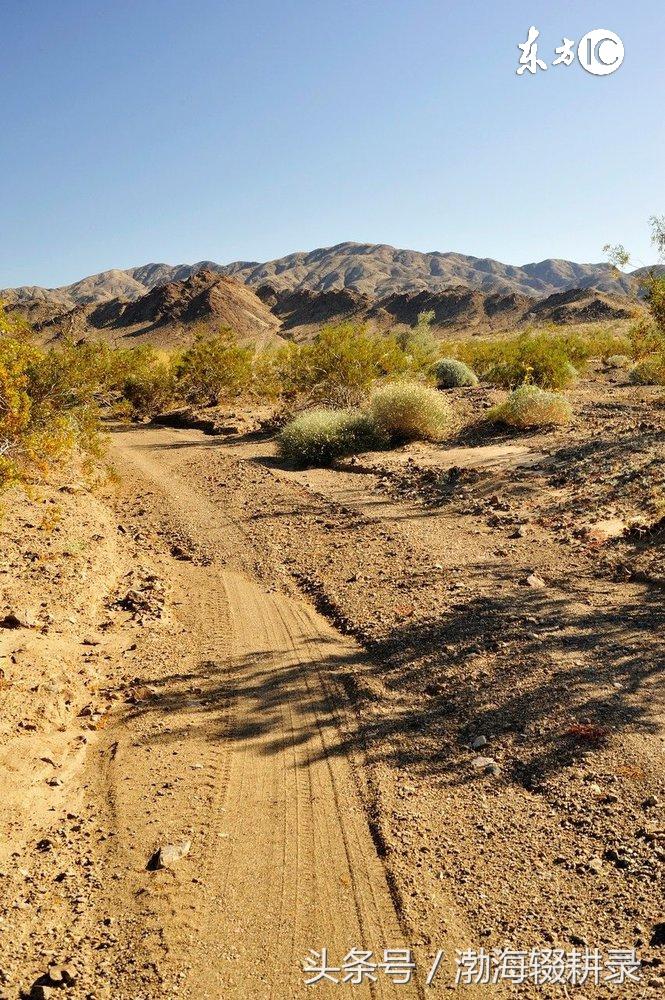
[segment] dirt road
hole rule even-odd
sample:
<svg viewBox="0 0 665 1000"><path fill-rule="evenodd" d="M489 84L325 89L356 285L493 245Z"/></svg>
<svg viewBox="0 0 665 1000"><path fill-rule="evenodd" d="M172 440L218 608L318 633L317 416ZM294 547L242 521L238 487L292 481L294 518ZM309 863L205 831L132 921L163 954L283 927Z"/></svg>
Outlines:
<svg viewBox="0 0 665 1000"><path fill-rule="evenodd" d="M658 995L658 949L662 728L658 681L663 609L657 589L597 574L599 548L572 547L537 516L537 504L561 501L561 487L542 478L543 446L387 453L384 462L489 464L476 496L449 507L422 504L414 476L392 488L383 468L288 471L274 463L274 444L265 437L209 437L197 431L138 426L111 435L117 482L100 495L75 482L1 525L11 579L2 578L5 609L31 607L24 626L2 632L0 760L7 779L0 820L0 1000L45 997L65 964L70 1000L152 1000L156 998L301 998L349 990L362 997L423 996L427 972L439 948L446 950L435 984L441 993L453 987L456 948L635 946L647 957L650 980L625 987L625 997ZM326 947L333 979L348 953L412 948L418 972L406 986L397 968L372 970L361 985L304 984L303 958ZM185 844L182 859L152 871L158 849ZM499 995L503 986L460 986L456 996ZM560 988L524 985L519 996L557 998ZM523 581L535 571L548 586L532 589ZM517 478L497 470L496 461L518 466ZM585 996L602 996L604 987L586 984Z"/></svg>
<svg viewBox="0 0 665 1000"><path fill-rule="evenodd" d="M190 855L174 870L149 876L164 957L160 978L178 984L186 997L282 998L310 995L300 963L311 949L328 948L329 965L337 966L352 947L372 951L381 959L385 948L405 948L406 944L348 760L336 751L334 703L322 680L321 665L358 658L359 648L336 632L304 602L267 591L247 575L240 529L179 469L179 445L186 439L206 442L195 433L143 429L114 436L114 458L124 482L151 493L152 508L168 526L182 532L207 557L196 563L170 559L170 601L177 610L177 638L166 647L157 639L151 681L158 693L109 733L99 757L114 762L104 773L105 798L122 842L114 850L133 854L134 870L142 859L132 839L143 813L148 826L160 827L165 840L193 840ZM415 986L398 985L383 971L355 992L380 997L417 995ZM161 774L175 794L161 800L168 809L167 817L151 792ZM141 843L145 860L158 841ZM138 997L131 989L113 996Z"/></svg>

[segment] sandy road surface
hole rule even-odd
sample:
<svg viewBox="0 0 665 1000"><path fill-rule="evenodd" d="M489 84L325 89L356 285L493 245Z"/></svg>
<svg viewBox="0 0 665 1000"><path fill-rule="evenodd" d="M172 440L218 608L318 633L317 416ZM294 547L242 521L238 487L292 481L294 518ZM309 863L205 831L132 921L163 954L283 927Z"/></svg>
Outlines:
<svg viewBox="0 0 665 1000"><path fill-rule="evenodd" d="M164 987L174 983L186 997L282 998L309 995L299 963L311 948L326 946L333 966L353 947L375 951L406 946L348 760L333 750L334 711L318 669L329 660L357 656L359 651L304 603L268 592L237 569L242 560L242 536L198 486L178 474L179 446L188 432L142 429L114 435L114 459L127 487L148 490L160 517L174 523L212 556L208 566L176 561L170 582L183 637L169 649L156 648L152 681L160 693L145 711L138 710L123 721L121 733L111 728L105 742L113 747L113 765L102 770L106 802L112 806L120 840L115 857L135 850L143 814L149 825L161 811L150 794L155 778L155 752L143 753L156 745L161 762L175 750L168 767L175 798L169 817L175 836L192 836L192 853L174 872L155 873L148 893L164 955L159 971ZM390 977L380 973L375 984L354 987L357 994L383 997L416 995L416 986L396 985ZM115 996L138 997L135 986Z"/></svg>

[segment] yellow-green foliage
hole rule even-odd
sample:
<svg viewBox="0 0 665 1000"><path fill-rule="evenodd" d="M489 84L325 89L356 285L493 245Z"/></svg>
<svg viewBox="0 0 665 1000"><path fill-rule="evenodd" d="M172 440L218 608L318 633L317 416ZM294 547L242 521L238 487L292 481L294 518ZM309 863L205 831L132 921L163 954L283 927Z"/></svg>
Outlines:
<svg viewBox="0 0 665 1000"><path fill-rule="evenodd" d="M191 347L183 353L177 365L176 373L180 392L187 401L204 405L216 405L221 401L233 398L248 390L252 381L252 351L239 345L233 333L227 329L222 329L218 334L210 337L199 336Z"/></svg>
<svg viewBox="0 0 665 1000"><path fill-rule="evenodd" d="M653 324L646 324L646 329L638 322L626 333L612 326L590 326L574 331L558 329L527 330L515 336L507 336L500 339L476 338L464 341L443 343L440 348L444 355L454 357L468 364L482 380L506 388L514 388L521 384L532 384L548 389L560 389L572 385L590 358L605 358L619 354L638 356L645 352L644 345L652 342Z"/></svg>
<svg viewBox="0 0 665 1000"><path fill-rule="evenodd" d="M452 358L442 358L433 367L433 372L438 389L449 389L459 387L472 387L478 385L478 379L474 371L465 362Z"/></svg>
<svg viewBox="0 0 665 1000"><path fill-rule="evenodd" d="M647 385L665 385L665 353L660 353L647 356L643 358L631 369L630 376L632 382L636 384Z"/></svg>
<svg viewBox="0 0 665 1000"><path fill-rule="evenodd" d="M653 275L648 282L648 303L651 314L661 334L665 336L665 276L657 276Z"/></svg>
<svg viewBox="0 0 665 1000"><path fill-rule="evenodd" d="M345 410L318 409L301 414L289 423L280 433L278 443L280 453L287 461L300 466L328 466L334 459L363 451L386 446L386 441L368 414L359 411Z"/></svg>
<svg viewBox="0 0 665 1000"><path fill-rule="evenodd" d="M584 347L571 336L565 337L527 331L517 336L498 340L471 341L459 345L456 351L457 357L469 364L482 380L501 387L513 388L522 384L531 384L550 389L563 388L574 383L585 360Z"/></svg>
<svg viewBox="0 0 665 1000"><path fill-rule="evenodd" d="M410 358L395 336L383 336L369 332L365 326L352 323L324 326L312 342L289 346L281 352L277 360L283 392L291 395L302 394L316 401L348 405L358 403L377 380L406 372L410 366Z"/></svg>
<svg viewBox="0 0 665 1000"><path fill-rule="evenodd" d="M511 392L505 400L488 411L487 419L520 429L524 429L568 424L571 420L572 410L567 400L560 394L543 390L536 386L524 385Z"/></svg>
<svg viewBox="0 0 665 1000"><path fill-rule="evenodd" d="M66 344L54 350L45 351L33 345L23 330L16 331L20 336L6 336L0 339L0 478L2 485L41 473L49 466L77 450L95 451L98 445L99 404L112 380L112 371L117 360L116 353L109 348L91 344Z"/></svg>
<svg viewBox="0 0 665 1000"><path fill-rule="evenodd" d="M405 381L387 384L375 390L369 401L369 412L376 424L392 444L396 444L416 440L438 441L443 438L451 423L451 411L447 402L437 390L418 383Z"/></svg>
<svg viewBox="0 0 665 1000"><path fill-rule="evenodd" d="M665 352L665 329L661 329L658 325L651 320L645 318L632 325L628 334L630 345L628 352L634 359L639 360L654 354Z"/></svg>
<svg viewBox="0 0 665 1000"><path fill-rule="evenodd" d="M125 369L122 387L122 395L129 405L129 413L136 418L148 417L163 411L173 404L178 396L175 361L167 355L162 355L151 347L138 349L129 359Z"/></svg>

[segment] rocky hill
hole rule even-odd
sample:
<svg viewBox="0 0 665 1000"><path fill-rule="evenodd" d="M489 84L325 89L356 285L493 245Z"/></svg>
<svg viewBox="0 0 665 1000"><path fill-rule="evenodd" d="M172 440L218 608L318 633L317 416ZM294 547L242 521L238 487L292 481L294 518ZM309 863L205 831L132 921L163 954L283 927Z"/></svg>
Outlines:
<svg viewBox="0 0 665 1000"><path fill-rule="evenodd" d="M204 261L189 265L148 264L125 270L112 269L56 289L27 286L1 291L0 296L9 302L32 308L45 307L63 312L81 305L93 305L117 299L135 301L157 287L184 280L201 271L229 276L255 288L268 285L276 292L308 291L317 292L356 292L374 299L416 292L438 293L460 285L488 294L530 296L540 298L576 287L619 295L634 294L639 287L633 275L617 275L609 264L580 264L569 261L550 259L521 266L507 265L491 259L441 252L424 253L383 245L346 242L332 247L296 253L265 263L240 261L225 265Z"/></svg>
<svg viewBox="0 0 665 1000"><path fill-rule="evenodd" d="M306 289L281 291L268 283L255 290L238 280L205 268L183 279L157 285L137 299L116 298L96 304L78 304L70 309L38 300L28 305L12 306L26 315L46 343L63 337L99 337L114 342L148 342L167 349L188 343L197 332L213 331L225 326L232 328L242 340L263 345L283 339L309 339L323 323L350 320L367 323L382 331L398 325L414 326L421 312L433 313L433 329L440 335L507 330L528 324L588 322L630 318L640 306L630 299L587 289L573 289L540 299L515 293L487 293L460 285L435 293L425 290L394 293L379 299L351 289L316 291Z"/></svg>

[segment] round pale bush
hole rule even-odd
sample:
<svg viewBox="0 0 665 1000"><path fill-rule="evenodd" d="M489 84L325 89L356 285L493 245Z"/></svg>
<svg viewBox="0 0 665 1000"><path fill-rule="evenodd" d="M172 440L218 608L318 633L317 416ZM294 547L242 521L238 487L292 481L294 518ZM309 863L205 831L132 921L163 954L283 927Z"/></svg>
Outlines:
<svg viewBox="0 0 665 1000"><path fill-rule="evenodd" d="M298 466L326 466L336 459L363 451L385 446L386 441L368 414L350 410L317 409L301 414L284 427L278 438L279 453L288 461Z"/></svg>
<svg viewBox="0 0 665 1000"><path fill-rule="evenodd" d="M488 419L522 429L569 424L572 416L571 406L565 398L559 394L543 390L536 386L524 385L510 393L506 399L488 412Z"/></svg>
<svg viewBox="0 0 665 1000"><path fill-rule="evenodd" d="M452 358L444 358L436 363L433 367L433 373L436 379L438 389L449 389L458 387L475 386L478 384L478 379L474 371L467 365L463 362Z"/></svg>
<svg viewBox="0 0 665 1000"><path fill-rule="evenodd" d="M631 363L630 357L626 355L616 354L617 355L612 355L606 358L605 363L605 367L611 369L616 369L627 368Z"/></svg>
<svg viewBox="0 0 665 1000"><path fill-rule="evenodd" d="M414 382L398 382L383 386L375 391L370 399L369 412L376 425L386 436L392 445L417 440L439 441L443 438L451 422L451 411L447 402L436 390Z"/></svg>
<svg viewBox="0 0 665 1000"><path fill-rule="evenodd" d="M655 354L647 357L638 362L630 371L630 376L631 380L634 384L645 385L665 385L665 354Z"/></svg>

